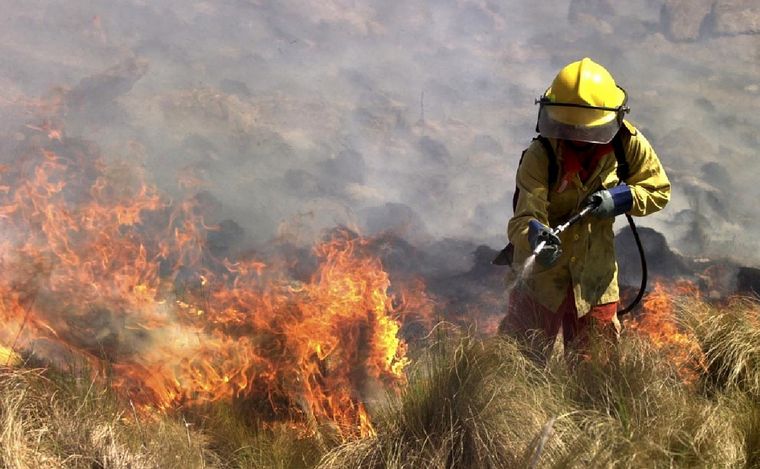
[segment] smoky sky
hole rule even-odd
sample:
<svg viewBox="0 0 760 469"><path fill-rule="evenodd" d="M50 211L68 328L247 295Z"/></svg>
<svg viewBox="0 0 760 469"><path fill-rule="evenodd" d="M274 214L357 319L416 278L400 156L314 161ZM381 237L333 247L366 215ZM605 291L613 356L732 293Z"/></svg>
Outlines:
<svg viewBox="0 0 760 469"><path fill-rule="evenodd" d="M756 233L760 227L758 136L760 97L760 34L733 21L726 8L743 9L760 16L750 2L694 2L694 11L675 11L666 0L529 2L525 1L384 1L126 0L117 2L70 0L4 2L0 23L0 129L4 162L13 159L13 141L24 137L17 130L39 118L31 103L40 98L61 97L63 108L53 119L63 127L65 137L93 141L108 159L134 161L145 167L150 179L171 196L194 190L216 201L218 221L233 218L253 243L295 231L306 244L324 228L346 223L370 233L391 230L420 245L451 237L498 247L504 243L518 156L534 135L536 109L533 103L564 64L588 56L606 66L630 95L631 119L655 146L675 187L672 202L663 212L641 222L664 232L674 247L691 255L724 255L759 261Z"/></svg>

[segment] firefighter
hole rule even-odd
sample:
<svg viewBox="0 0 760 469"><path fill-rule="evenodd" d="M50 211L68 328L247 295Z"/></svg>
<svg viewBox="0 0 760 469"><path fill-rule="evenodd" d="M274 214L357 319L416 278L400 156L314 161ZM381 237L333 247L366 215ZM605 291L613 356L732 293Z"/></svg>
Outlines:
<svg viewBox="0 0 760 469"><path fill-rule="evenodd" d="M513 217L509 220L507 234L514 248L513 266L523 266L541 240L548 241L536 257L534 266L524 272L524 278L511 290L507 312L499 331L518 340L536 360L545 361L558 334L562 330L565 350L586 351L593 336L615 341L622 327L617 317L619 294L614 246L613 224L616 216L625 213L635 216L645 216L661 210L670 199L670 183L654 150L643 134L623 118L627 108L627 95L605 68L587 57L561 69L550 86L539 100L537 131L539 135L525 151L517 172ZM549 228L565 221L591 200L597 204L592 214L569 228L558 237L545 234Z"/></svg>

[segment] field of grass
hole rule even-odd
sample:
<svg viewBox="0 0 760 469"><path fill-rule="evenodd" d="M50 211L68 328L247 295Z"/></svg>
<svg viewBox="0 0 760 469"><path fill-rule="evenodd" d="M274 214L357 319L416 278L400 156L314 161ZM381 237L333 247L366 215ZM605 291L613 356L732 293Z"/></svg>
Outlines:
<svg viewBox="0 0 760 469"><path fill-rule="evenodd" d="M328 423L306 432L286 423L261 426L252 421L232 403L180 410L170 414L148 415L115 398L102 384L48 370L9 367L0 372L0 466L8 468L44 467L121 468L161 467L396 468L424 468L705 467L760 468L760 304L741 299L718 307L690 297L677 304L679 326L696 339L703 355L694 359L697 380L685 380L668 347L658 347L630 328L613 351L571 364L556 356L542 369L525 358L514 343L501 338L480 339L440 326L416 352L404 391L369 404L377 435L343 441Z"/></svg>

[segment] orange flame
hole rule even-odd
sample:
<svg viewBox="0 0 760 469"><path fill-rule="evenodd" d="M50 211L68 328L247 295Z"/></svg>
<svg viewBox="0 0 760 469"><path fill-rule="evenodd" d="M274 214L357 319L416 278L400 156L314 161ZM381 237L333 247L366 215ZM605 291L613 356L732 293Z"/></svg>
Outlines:
<svg viewBox="0 0 760 469"><path fill-rule="evenodd" d="M680 281L671 286L666 286L660 282L656 282L652 291L648 293L643 302L643 310L640 315L628 321L626 326L644 335L659 349L663 350L675 365L682 380L687 383L692 383L696 382L700 374L706 370L706 358L698 342L694 336L680 329L677 321L674 302L676 298L687 296L698 297L699 293L698 289L693 283L686 281Z"/></svg>
<svg viewBox="0 0 760 469"><path fill-rule="evenodd" d="M141 172L127 166L112 169L83 151L63 157L43 149L26 156L19 165L0 174L0 219L3 235L0 245L0 261L4 274L0 276L0 341L62 367L80 361L99 373L107 373L116 390L139 406L168 410L178 406L227 399L247 400L274 418L290 418L304 426L330 419L345 434L374 432L362 399L367 387L377 383L393 388L403 382L407 346L400 337L401 322L409 307L425 303L424 297L406 292L411 301L389 294L390 281L379 260L367 252L368 241L343 230L313 248L320 265L308 281L293 280L285 267L255 259L215 259L205 243L211 228L204 222L202 210L190 200L171 203L144 182Z"/></svg>

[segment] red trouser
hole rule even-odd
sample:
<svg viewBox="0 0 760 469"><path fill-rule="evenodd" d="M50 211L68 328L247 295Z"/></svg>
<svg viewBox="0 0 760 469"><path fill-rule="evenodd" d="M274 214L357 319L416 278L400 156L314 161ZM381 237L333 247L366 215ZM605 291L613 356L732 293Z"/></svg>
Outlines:
<svg viewBox="0 0 760 469"><path fill-rule="evenodd" d="M525 291L516 289L511 292L507 313L499 327L499 332L515 339L526 348L526 352L536 361L544 363L550 354L557 335L561 326L563 333L563 341L566 352L572 350L580 354L586 354L591 346L591 337L599 337L606 341L614 342L618 337L621 327L617 317L617 302L594 306L584 317L578 318L573 291L569 288L567 295L557 311L553 312L539 303Z"/></svg>

